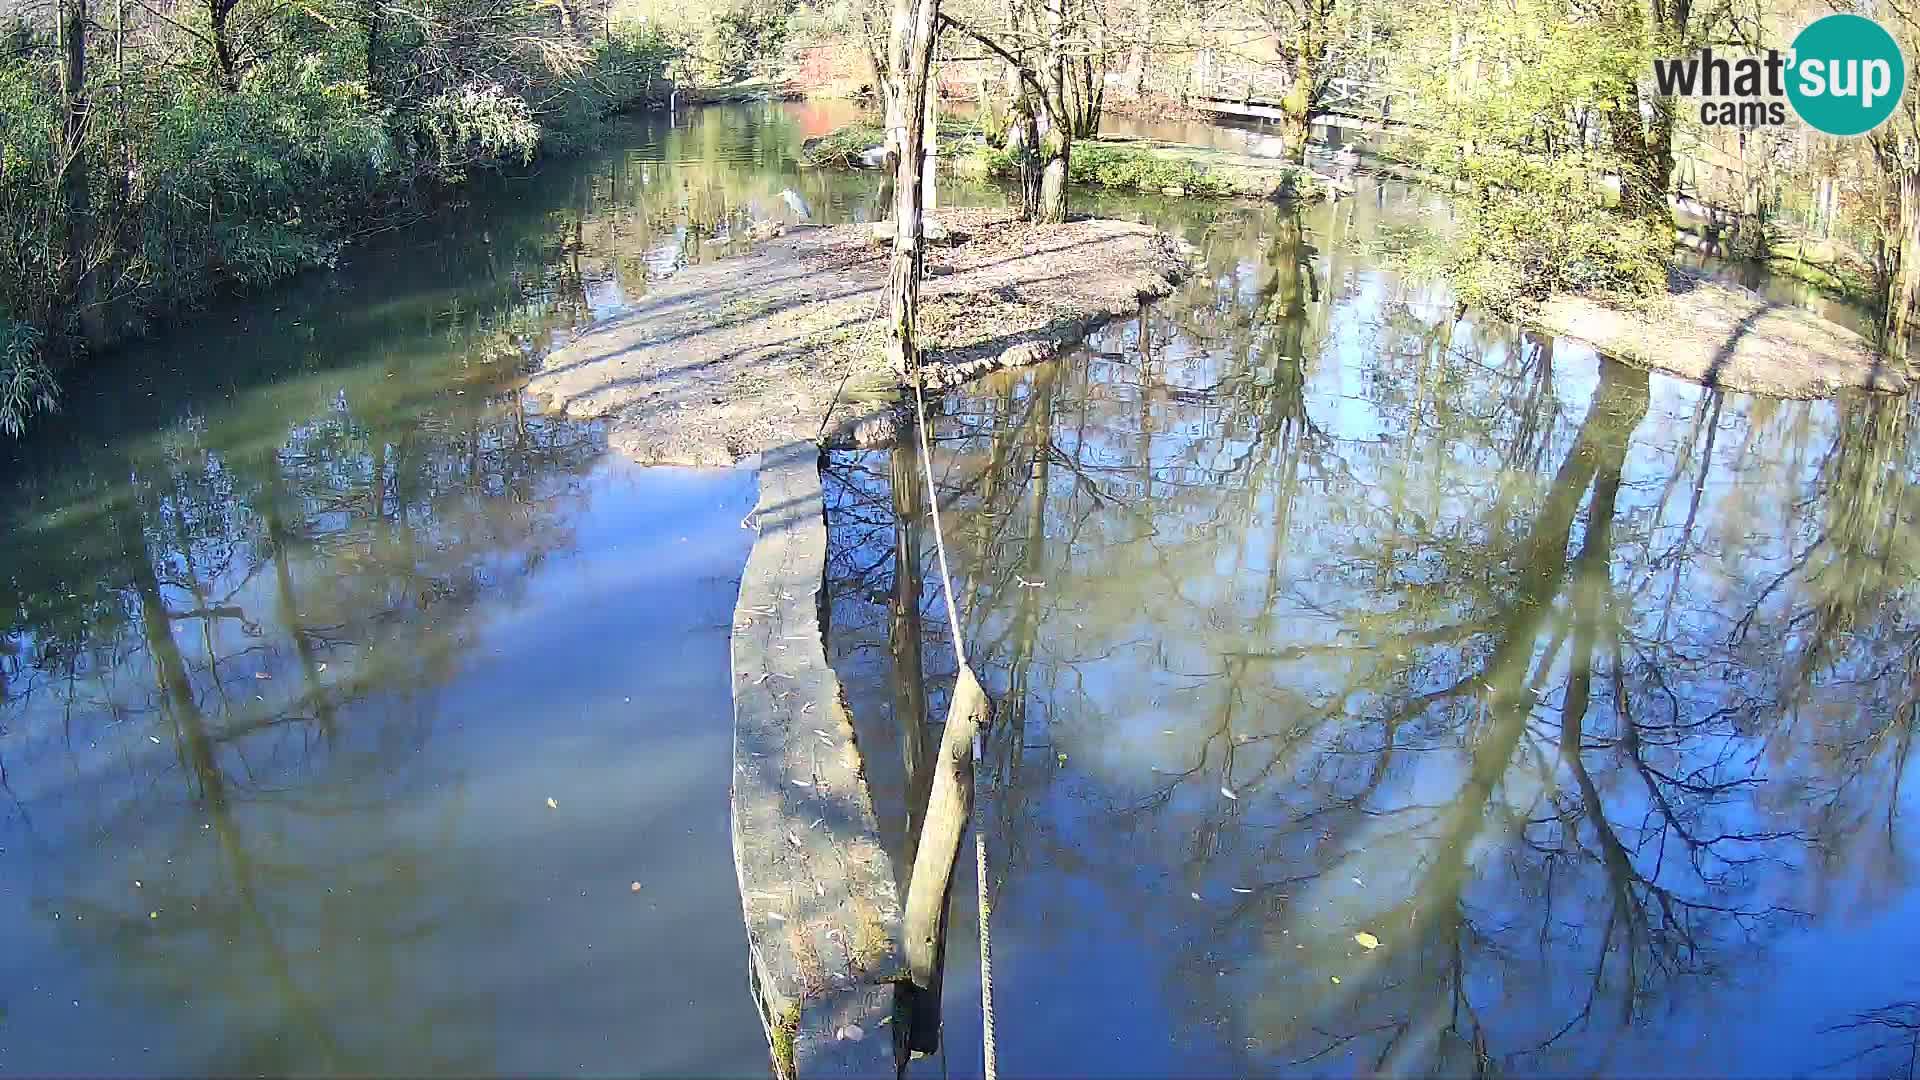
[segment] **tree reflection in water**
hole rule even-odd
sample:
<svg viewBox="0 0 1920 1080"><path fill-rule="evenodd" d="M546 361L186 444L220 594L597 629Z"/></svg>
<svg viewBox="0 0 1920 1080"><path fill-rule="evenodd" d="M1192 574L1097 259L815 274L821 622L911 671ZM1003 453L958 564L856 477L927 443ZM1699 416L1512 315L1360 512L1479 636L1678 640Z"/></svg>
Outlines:
<svg viewBox="0 0 1920 1080"><path fill-rule="evenodd" d="M725 613L748 541L724 498L751 497L751 480L609 481L597 428L531 415L519 391L527 361L557 331L599 316L645 290L649 276L717 255L789 187L823 208L865 197L775 156L799 140L779 119L722 111L671 129L649 120L634 150L549 166L538 184L517 178L386 248L356 249L353 271L321 276L150 348L91 391L77 383L64 423L9 446L0 575L0 943L18 967L0 992L0 1069L196 1073L553 1071L591 1061L662 1072L759 1064L765 1051L744 985L737 925L710 896L733 894L725 839L725 733L706 722L725 701ZM660 981L634 959L679 963L721 941L720 961ZM619 679L646 682L653 698L581 669L629 649ZM551 793L580 820L531 817ZM603 592L591 605L567 601L584 576ZM653 517L609 523L651 497ZM630 896L628 881L646 870L654 891ZM567 790L517 791L549 775ZM699 1037L655 1040L659 1026Z"/></svg>
<svg viewBox="0 0 1920 1080"><path fill-rule="evenodd" d="M934 450L975 651L1005 703L988 755L1001 1062L1036 1071L1302 1069L1393 1074L1741 1068L1720 1040L1756 1034L1718 1004L1767 999L1779 949L1911 900L1900 792L1916 718L1916 463L1906 444L1913 405L1887 397L1787 404L1699 390L1453 308L1445 295L1371 270L1352 257L1352 203L1302 220L1263 216L1254 228L1194 229L1206 268L1188 288L1064 364L1001 378L947 402ZM908 567L923 606L935 602L915 507L890 515L884 457L841 459L834 630L857 700L865 680L914 677L880 606ZM949 655L939 618L923 618L916 642L937 687ZM1837 1049L1833 1015L1800 1016L1791 1037ZM1815 1068L1838 1054L1813 1051L1765 1068ZM940 715L902 699L887 715Z"/></svg>

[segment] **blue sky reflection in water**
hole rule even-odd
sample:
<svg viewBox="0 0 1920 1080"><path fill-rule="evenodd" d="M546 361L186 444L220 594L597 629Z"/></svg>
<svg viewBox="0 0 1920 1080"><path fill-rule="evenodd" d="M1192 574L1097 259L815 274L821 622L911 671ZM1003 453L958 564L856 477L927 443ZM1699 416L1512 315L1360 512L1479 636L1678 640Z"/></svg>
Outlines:
<svg viewBox="0 0 1920 1080"><path fill-rule="evenodd" d="M1433 288L1399 281L1362 254L1382 204L1363 198L1292 220L1251 208L1186 227L1207 265L1183 292L1059 365L997 377L949 399L935 425L935 461L972 655L1004 704L987 751L1000 1067L1054 1073L1903 1075L1914 1036L1916 916L1907 767L1920 688L1912 403L1884 397L1797 404L1708 392L1468 313ZM837 458L835 590L839 662L867 714L898 719L918 707L895 680L912 637L936 681L952 673L922 509L889 500L911 453ZM951 1067L978 1068L977 973L948 982ZM972 967L971 914L959 914L949 956ZM911 786L903 763L881 779L890 799Z"/></svg>
<svg viewBox="0 0 1920 1080"><path fill-rule="evenodd" d="M1511 1071L1808 1069L1865 1045L1819 1028L1902 998L1913 915L1897 786L1911 720L1906 403L1795 405L1710 396L1471 319L1379 273L1362 245L1407 206L1397 187L1307 217L1249 205L1090 197L1083 205L1178 227L1208 253L1208 272L1186 294L1104 337L1093 355L985 384L954 399L938 445L979 650L1011 709L993 742L1002 1067L1024 1073L1418 1070L1486 1058ZM846 116L829 105L713 109L611 128L603 154L471 189L466 206L348 253L345 269L224 310L71 388L59 425L5 451L0 666L0 1072L764 1073L764 1046L748 999L726 825L726 636L753 488L743 475L637 471L605 459L596 430L531 415L514 389L526 359L556 333L644 296L650 277L731 251L749 220L863 220L880 207L876 177L798 168L792 150ZM894 547L886 454L839 461L833 637L897 837L907 782L889 720L921 709L887 682ZM966 887L957 891L949 1066L963 1076L977 1055ZM927 669L946 674L931 589L920 593ZM951 185L949 203L999 198L992 189Z"/></svg>
<svg viewBox="0 0 1920 1080"><path fill-rule="evenodd" d="M0 1072L168 1073L761 1074L766 1048L749 996L727 820L730 725L728 634L755 493L750 473L636 469L605 457L600 430L534 415L518 390L526 360L555 334L643 295L650 277L728 252L741 223L788 211L787 188L822 215L852 216L871 194L871 178L805 177L791 159L810 114L776 109L722 109L611 127L605 154L478 186L444 216L348 253L344 269L205 317L72 387L64 416L6 452L0 710Z"/></svg>

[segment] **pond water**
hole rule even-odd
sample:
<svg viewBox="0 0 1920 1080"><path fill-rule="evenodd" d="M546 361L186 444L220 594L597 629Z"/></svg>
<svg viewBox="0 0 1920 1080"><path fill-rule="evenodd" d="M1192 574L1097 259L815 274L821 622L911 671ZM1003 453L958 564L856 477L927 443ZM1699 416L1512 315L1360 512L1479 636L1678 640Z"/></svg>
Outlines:
<svg viewBox="0 0 1920 1080"><path fill-rule="evenodd" d="M830 216L863 212L871 181L800 173L791 156L812 117L803 110L718 109L612 126L604 153L474 189L467 205L347 252L343 269L205 317L70 386L63 415L5 453L0 611L0 1071L23 1073L763 1073L766 1048L750 998L726 815L731 731L727 639L756 487L750 472L637 469L606 457L600 430L530 414L519 390L529 358L562 330L615 309L661 273L725 253L735 226L786 209L785 189Z"/></svg>
<svg viewBox="0 0 1920 1080"><path fill-rule="evenodd" d="M1835 1025L1901 1000L1915 922L1901 782L1914 701L1907 403L1785 404L1689 389L1472 316L1378 269L1369 238L1429 202L1391 184L1304 217L1250 205L1088 197L1083 207L1164 222L1202 247L1206 269L1179 294L1064 362L985 383L947 400L935 450L974 648L1005 707L989 753L1000 1063L1012 1073L1418 1070L1483 1062L1512 1071L1811 1069L1882 1041ZM727 636L754 482L744 471L639 470L607 457L599 429L533 413L519 391L529 360L566 330L615 311L681 265L727 255L750 220L865 220L882 208L877 176L799 169L798 142L848 118L842 105L721 107L612 125L600 154L473 187L462 205L348 251L341 269L204 317L70 385L63 416L1 452L0 644L0 1072L179 1073L306 1072L765 1074L765 1049L747 983L727 825ZM835 459L831 644L858 714L888 828L901 835L913 786L896 725L938 710L950 663L927 570L932 552L898 452ZM947 1062L961 1076L978 1066L970 886L957 887ZM929 703L895 677L916 651L937 690ZM949 202L998 200L993 188L950 186Z"/></svg>
<svg viewBox="0 0 1920 1080"><path fill-rule="evenodd" d="M933 455L969 651L1002 707L984 761L999 1067L1032 1074L1903 1074L1920 1028L1912 971L1920 923L1908 765L1920 702L1920 551L1912 402L1881 397L1797 404L1704 390L1464 311L1436 287L1398 279L1365 253L1382 222L1406 223L1419 199L1363 181L1359 197L1295 217L1270 208L1132 206L1198 245L1205 269L1179 292L1060 364L999 376L947 397L933 426ZM923 506L912 449L837 456L832 474L836 645L860 713L898 719L945 706L915 699L916 671L941 688L954 670ZM980 1068L971 874L958 889L947 1001L948 1065L961 1076ZM884 799L903 808L917 787L916 746L880 724L877 774Z"/></svg>

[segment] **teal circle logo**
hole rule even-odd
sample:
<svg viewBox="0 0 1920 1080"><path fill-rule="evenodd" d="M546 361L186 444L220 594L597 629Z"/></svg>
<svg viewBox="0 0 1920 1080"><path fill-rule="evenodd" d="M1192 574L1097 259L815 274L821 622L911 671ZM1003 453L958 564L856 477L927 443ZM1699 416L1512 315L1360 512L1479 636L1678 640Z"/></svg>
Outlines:
<svg viewBox="0 0 1920 1080"><path fill-rule="evenodd" d="M1814 129L1834 136L1855 136L1871 131L1891 115L1905 89L1906 68L1902 52L1893 37L1874 20L1854 14L1832 14L1814 21L1795 38L1789 57L1788 97L1796 113Z"/></svg>

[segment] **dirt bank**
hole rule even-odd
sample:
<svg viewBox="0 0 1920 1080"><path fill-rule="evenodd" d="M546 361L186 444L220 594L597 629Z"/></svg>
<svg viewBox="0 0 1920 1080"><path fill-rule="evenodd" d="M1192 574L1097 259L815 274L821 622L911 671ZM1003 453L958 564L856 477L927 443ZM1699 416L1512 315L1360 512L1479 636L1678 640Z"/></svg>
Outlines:
<svg viewBox="0 0 1920 1080"><path fill-rule="evenodd" d="M1751 290L1706 280L1685 271L1674 271L1669 294L1643 311L1613 309L1584 297L1564 296L1551 299L1531 321L1554 335L1580 339L1617 358L1712 386L1791 399L1826 398L1845 387L1904 393L1911 381L1904 367L1891 367L1862 336L1796 307L1772 301Z"/></svg>
<svg viewBox="0 0 1920 1080"><path fill-rule="evenodd" d="M896 389L883 357L887 248L874 244L870 225L804 230L770 240L748 255L683 270L656 287L630 311L597 324L546 357L528 389L572 417L610 417L612 447L641 463L722 466L790 441L819 438L830 412L833 427L872 409ZM938 214L950 238L930 251L919 324L940 385L950 385L994 368L1043 360L1108 318L1132 313L1144 299L1166 295L1186 270L1188 255L1175 240L1149 226L1092 218L1058 226L1024 225L1006 210L950 210Z"/></svg>

